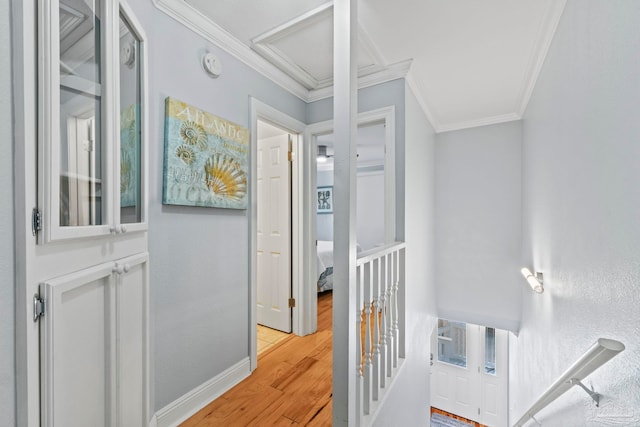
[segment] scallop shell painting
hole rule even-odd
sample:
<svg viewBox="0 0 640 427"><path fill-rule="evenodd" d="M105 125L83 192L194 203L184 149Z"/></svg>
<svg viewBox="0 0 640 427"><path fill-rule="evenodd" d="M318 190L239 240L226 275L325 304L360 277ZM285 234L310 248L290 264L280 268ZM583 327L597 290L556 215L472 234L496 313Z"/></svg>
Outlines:
<svg viewBox="0 0 640 427"><path fill-rule="evenodd" d="M165 136L163 198L163 204L238 209L246 209L248 205L248 169L249 131L244 127L199 109L176 99L167 97L165 107Z"/></svg>

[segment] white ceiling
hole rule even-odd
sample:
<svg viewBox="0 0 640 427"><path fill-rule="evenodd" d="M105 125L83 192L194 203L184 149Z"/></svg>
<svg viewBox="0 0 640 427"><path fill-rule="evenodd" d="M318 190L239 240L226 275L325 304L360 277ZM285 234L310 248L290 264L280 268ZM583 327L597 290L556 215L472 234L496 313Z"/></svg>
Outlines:
<svg viewBox="0 0 640 427"><path fill-rule="evenodd" d="M359 74L362 87L401 77L407 78L425 112L438 132L512 120L521 118L565 4L567 0L394 0L360 0L358 4L359 27ZM332 53L332 5L321 0L216 0L154 0L159 7L219 44L227 44L228 50L301 98L311 101L331 95L333 58ZM252 59L257 53L262 58Z"/></svg>

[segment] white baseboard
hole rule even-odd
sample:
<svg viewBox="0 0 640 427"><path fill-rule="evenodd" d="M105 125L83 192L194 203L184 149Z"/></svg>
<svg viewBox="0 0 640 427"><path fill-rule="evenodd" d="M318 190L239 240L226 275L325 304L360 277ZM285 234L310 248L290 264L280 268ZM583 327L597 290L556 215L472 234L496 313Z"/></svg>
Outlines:
<svg viewBox="0 0 640 427"><path fill-rule="evenodd" d="M250 358L245 358L210 380L190 391L158 411L154 416L157 427L172 427L177 426L228 390L250 375Z"/></svg>

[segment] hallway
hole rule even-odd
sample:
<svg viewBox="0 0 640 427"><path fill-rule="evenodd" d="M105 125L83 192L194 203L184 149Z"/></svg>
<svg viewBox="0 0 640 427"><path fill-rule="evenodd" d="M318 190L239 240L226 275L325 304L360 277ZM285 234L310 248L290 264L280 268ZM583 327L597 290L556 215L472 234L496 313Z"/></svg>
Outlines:
<svg viewBox="0 0 640 427"><path fill-rule="evenodd" d="M257 368L252 375L211 403L182 424L183 427L288 425L331 426L332 348L332 292L318 294L318 332L304 337L292 335L259 355Z"/></svg>

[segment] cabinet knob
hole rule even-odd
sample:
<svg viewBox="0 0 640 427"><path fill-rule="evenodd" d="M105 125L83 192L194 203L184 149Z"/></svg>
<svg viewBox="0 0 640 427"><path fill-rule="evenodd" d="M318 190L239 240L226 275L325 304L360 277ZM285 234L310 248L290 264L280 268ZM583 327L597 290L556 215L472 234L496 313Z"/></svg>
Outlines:
<svg viewBox="0 0 640 427"><path fill-rule="evenodd" d="M121 233L125 233L127 230L126 231L126 227L125 225L121 225L120 227L120 231Z"/></svg>

